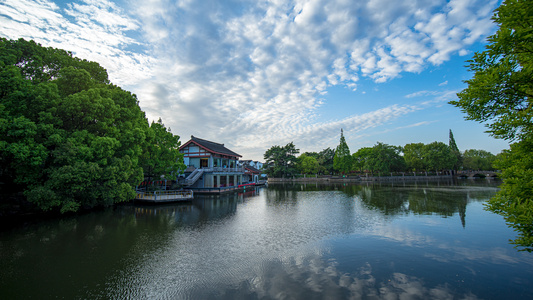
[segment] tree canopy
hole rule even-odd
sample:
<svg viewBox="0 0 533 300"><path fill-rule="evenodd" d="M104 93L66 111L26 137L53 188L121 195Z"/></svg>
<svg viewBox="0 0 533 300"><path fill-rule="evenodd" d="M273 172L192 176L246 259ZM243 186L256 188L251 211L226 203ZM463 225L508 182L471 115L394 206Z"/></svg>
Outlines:
<svg viewBox="0 0 533 300"><path fill-rule="evenodd" d="M466 81L469 86L458 94L458 100L449 102L465 111L467 119L485 123L489 131L494 137L516 142L495 164L502 170L503 183L497 196L490 200L487 208L503 215L509 224L519 231L519 236L514 242L524 250L533 251L533 178L532 174L533 164L531 157L533 150L533 37L533 0L507 0L494 12L493 21L499 25L498 31L488 38L488 44L483 51L477 52L469 62L469 70L474 73L473 78Z"/></svg>
<svg viewBox="0 0 533 300"><path fill-rule="evenodd" d="M343 134L343 130L341 128L341 132L339 144L336 149L333 161L333 165L334 169L344 174L348 172L352 169L352 159L350 151Z"/></svg>
<svg viewBox="0 0 533 300"><path fill-rule="evenodd" d="M453 167L454 170L459 170L462 165L463 158L460 151L459 150L454 138L452 130L450 128L449 133L449 143L448 145L453 154L456 156L456 161Z"/></svg>
<svg viewBox="0 0 533 300"><path fill-rule="evenodd" d="M425 150L426 146L422 143L412 143L406 144L403 148L404 158L407 168L412 169L410 170L416 171L427 170L427 163L424 157Z"/></svg>
<svg viewBox="0 0 533 300"><path fill-rule="evenodd" d="M299 169L302 174L314 174L318 173L319 168L319 164L316 158L312 156L309 156L304 153L298 157L298 165Z"/></svg>
<svg viewBox="0 0 533 300"><path fill-rule="evenodd" d="M401 155L401 148L378 142L375 146L373 146L367 156L365 165L367 169L373 172L385 173L401 171L405 169L405 161Z"/></svg>
<svg viewBox="0 0 533 300"><path fill-rule="evenodd" d="M493 163L496 157L496 156L489 152L484 150L474 149L469 149L464 151L463 158L463 168L469 170L484 170L486 171L493 170Z"/></svg>
<svg viewBox="0 0 533 300"><path fill-rule="evenodd" d="M286 177L293 176L297 171L297 160L296 155L299 151L292 142L291 142L284 146L280 146L276 145L267 150L264 155L265 163L264 167L267 174L272 177Z"/></svg>
<svg viewBox="0 0 533 300"><path fill-rule="evenodd" d="M520 139L525 135L530 135L533 130L533 109L532 105L533 89L533 40L531 36L533 32L533 0L506 0L496 11L493 19L499 26L498 32L488 38L489 44L485 47L485 51L477 52L469 62L469 70L474 73L473 78L465 81L469 86L458 94L459 100L449 102L459 107L465 112L467 119L483 122L487 125L491 134L498 138L513 140Z"/></svg>
<svg viewBox="0 0 533 300"><path fill-rule="evenodd" d="M434 142L429 144L425 145L425 149L423 157L427 164L427 169L438 170L446 169L451 170L455 164L457 160L457 158L449 146L441 142Z"/></svg>
<svg viewBox="0 0 533 300"><path fill-rule="evenodd" d="M143 166L149 165L143 158L143 153L153 150L147 148L147 139L150 135L150 128L144 113L140 109L136 96L110 83L105 69L96 63L73 57L71 53L63 50L43 47L32 41L19 40L14 41L1 38L0 44L0 189L2 193L23 191L28 200L44 210L59 208L62 212L75 211L82 207L92 207L130 200L135 196L135 186L143 180ZM173 161L178 157L174 155L169 159Z"/></svg>

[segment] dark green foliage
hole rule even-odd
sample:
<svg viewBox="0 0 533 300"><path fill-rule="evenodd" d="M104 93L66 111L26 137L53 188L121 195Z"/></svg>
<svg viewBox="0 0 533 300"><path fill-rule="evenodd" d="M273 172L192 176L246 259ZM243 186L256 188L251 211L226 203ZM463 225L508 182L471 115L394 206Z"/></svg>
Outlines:
<svg viewBox="0 0 533 300"><path fill-rule="evenodd" d="M456 143L451 129L449 131L449 143L448 145L450 149L456 157L456 162L453 167L454 170L458 170L462 166L463 158L460 151L459 150Z"/></svg>
<svg viewBox="0 0 533 300"><path fill-rule="evenodd" d="M469 86L458 94L459 100L450 103L459 107L467 114L465 118L485 123L492 136L518 142L498 159L496 167L502 170L503 183L497 196L490 200L487 208L504 216L509 225L517 230L518 238L513 242L524 250L532 251L533 247L533 205L532 201L533 165L531 160L533 131L533 0L506 0L495 12L493 19L499 26L498 31L488 39L489 43L482 52L476 53L470 63L469 70L474 72L474 77L466 82Z"/></svg>
<svg viewBox="0 0 533 300"><path fill-rule="evenodd" d="M402 148L378 142L373 148L370 156L367 162L368 169L372 170L374 172L384 173L393 172L399 172L405 170L405 166L406 166L404 158L400 154Z"/></svg>
<svg viewBox="0 0 533 300"><path fill-rule="evenodd" d="M343 134L343 130L341 128L341 133L339 145L337 147L335 151L335 155L333 161L333 165L334 169L343 174L351 171L352 167L352 157L350 151Z"/></svg>
<svg viewBox="0 0 533 300"><path fill-rule="evenodd" d="M441 142L434 142L426 145L425 144L423 158L425 162L428 169L435 170L451 170L455 164L457 160L457 158L449 146Z"/></svg>
<svg viewBox="0 0 533 300"><path fill-rule="evenodd" d="M529 135L533 130L533 109L532 105L533 89L533 26L533 0L507 0L497 9L493 19L500 26L496 34L488 38L489 43L484 51L476 53L470 62L469 70L474 72L474 77L466 82L469 86L458 94L459 100L450 103L459 107L467 114L466 118L486 123L490 133L496 137L512 140L520 139L524 135Z"/></svg>
<svg viewBox="0 0 533 300"><path fill-rule="evenodd" d="M406 144L403 148L404 158L407 168L414 171L418 171L427 170L427 163L424 158L424 154L427 147L422 143L412 143Z"/></svg>
<svg viewBox="0 0 533 300"><path fill-rule="evenodd" d="M288 177L292 176L297 173L297 159L295 155L299 153L299 149L296 149L294 144L292 142L284 146L280 146L276 145L267 150L264 155L265 163L265 170L268 176L275 177Z"/></svg>
<svg viewBox="0 0 533 300"><path fill-rule="evenodd" d="M372 152L372 148L368 147L363 147L365 148L360 148L359 150L352 154L352 166L353 170L359 171L362 172L367 169L368 169L368 162L371 156Z"/></svg>
<svg viewBox="0 0 533 300"><path fill-rule="evenodd" d="M2 193L23 191L29 201L46 211L58 207L62 212L75 211L82 207L91 207L116 203L133 199L135 193L134 188L143 178L141 155L149 150L146 138L150 131L147 121L138 104L136 96L109 83L106 70L97 64L73 57L71 53L62 50L42 47L32 41L0 39L0 188ZM170 159L175 162L176 155Z"/></svg>
<svg viewBox="0 0 533 300"><path fill-rule="evenodd" d="M493 163L496 158L496 156L489 152L484 150L471 149L464 151L463 158L463 168L466 170L483 170L487 171L494 170Z"/></svg>
<svg viewBox="0 0 533 300"><path fill-rule="evenodd" d="M502 171L502 178L504 178L504 182L499 193L487 203L487 209L502 215L508 224L517 231L518 237L512 243L516 245L522 250L533 252L533 246L533 154L533 140L528 139L512 145L510 150L504 151L499 159L495 161L495 166Z"/></svg>
<svg viewBox="0 0 533 300"><path fill-rule="evenodd" d="M175 180L178 174L184 170L186 166L183 162L183 154L179 153L179 147L181 143L179 141L179 136L174 135L163 125L161 118L156 122L152 122L150 127L147 131L147 151L145 151L142 157L142 164L146 178L150 180L159 180L161 175L165 175L165 178Z"/></svg>
<svg viewBox="0 0 533 300"><path fill-rule="evenodd" d="M399 172L405 170L405 159L400 155L401 151L400 147L393 146L378 142L375 146L362 148L360 149L352 155L352 165L355 170L362 171L367 170L373 173L375 172L380 173Z"/></svg>
<svg viewBox="0 0 533 300"><path fill-rule="evenodd" d="M319 164L317 160L314 156L309 156L304 153L298 157L298 168L301 174L317 174L319 169Z"/></svg>

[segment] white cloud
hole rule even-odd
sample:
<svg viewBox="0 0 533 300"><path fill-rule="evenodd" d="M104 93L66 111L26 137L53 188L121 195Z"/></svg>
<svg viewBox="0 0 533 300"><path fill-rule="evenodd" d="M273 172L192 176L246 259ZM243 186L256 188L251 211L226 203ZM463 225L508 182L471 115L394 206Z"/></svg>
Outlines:
<svg viewBox="0 0 533 300"><path fill-rule="evenodd" d="M78 57L99 62L108 72L113 83L124 86L133 86L151 76L150 70L156 59L145 54L126 50L133 45L139 46L140 42L128 36L128 32L139 29L139 23L125 14L123 10L110 1L86 1L68 4L68 8L62 9L55 3L44 0L37 1L21 0L5 0L0 6L2 12L1 17L0 35L12 39L24 38L32 39L44 45L72 51Z"/></svg>
<svg viewBox="0 0 533 300"><path fill-rule="evenodd" d="M340 85L356 90L361 78L369 78L379 83L387 82L407 72L418 73L433 65L440 65L454 55L465 55L467 46L480 40L495 28L490 19L491 11L497 4L496 0L435 1L430 0L402 1L372 0L366 1L323 0L265 1L202 1L136 0L121 8L107 0L79 1L62 8L50 1L7 0L0 4L0 34L10 38L33 38L47 46L58 47L72 51L78 56L98 62L108 70L112 81L136 93L144 110L151 119L163 118L164 122L185 140L192 134L239 147L253 146L240 151L258 158L269 146L298 140L300 149L315 146L317 140L325 140L342 126L354 132L373 124L378 127L384 119L401 117L417 110L405 105L388 106L363 115L355 111L347 119L316 123L316 117L322 105L322 96L329 86Z"/></svg>

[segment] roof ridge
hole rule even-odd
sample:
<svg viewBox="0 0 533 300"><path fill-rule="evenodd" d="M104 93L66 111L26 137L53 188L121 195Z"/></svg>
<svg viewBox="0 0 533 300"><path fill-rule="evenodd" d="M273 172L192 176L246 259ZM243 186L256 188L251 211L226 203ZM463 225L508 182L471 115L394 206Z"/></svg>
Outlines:
<svg viewBox="0 0 533 300"><path fill-rule="evenodd" d="M224 144L215 142L200 138L196 137L193 135L191 135L191 139L193 139L194 141L194 139L203 141L215 144L224 146Z"/></svg>

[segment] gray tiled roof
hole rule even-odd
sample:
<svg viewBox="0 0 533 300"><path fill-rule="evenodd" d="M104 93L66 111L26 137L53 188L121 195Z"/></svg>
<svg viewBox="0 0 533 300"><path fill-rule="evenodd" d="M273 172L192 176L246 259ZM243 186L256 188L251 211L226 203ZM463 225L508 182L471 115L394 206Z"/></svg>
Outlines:
<svg viewBox="0 0 533 300"><path fill-rule="evenodd" d="M242 157L242 156L225 147L224 144L217 143L210 141L198 138L194 136L191 136L191 138L190 142L193 142L204 148L213 152L219 154L238 157ZM188 141L184 146L190 143Z"/></svg>

